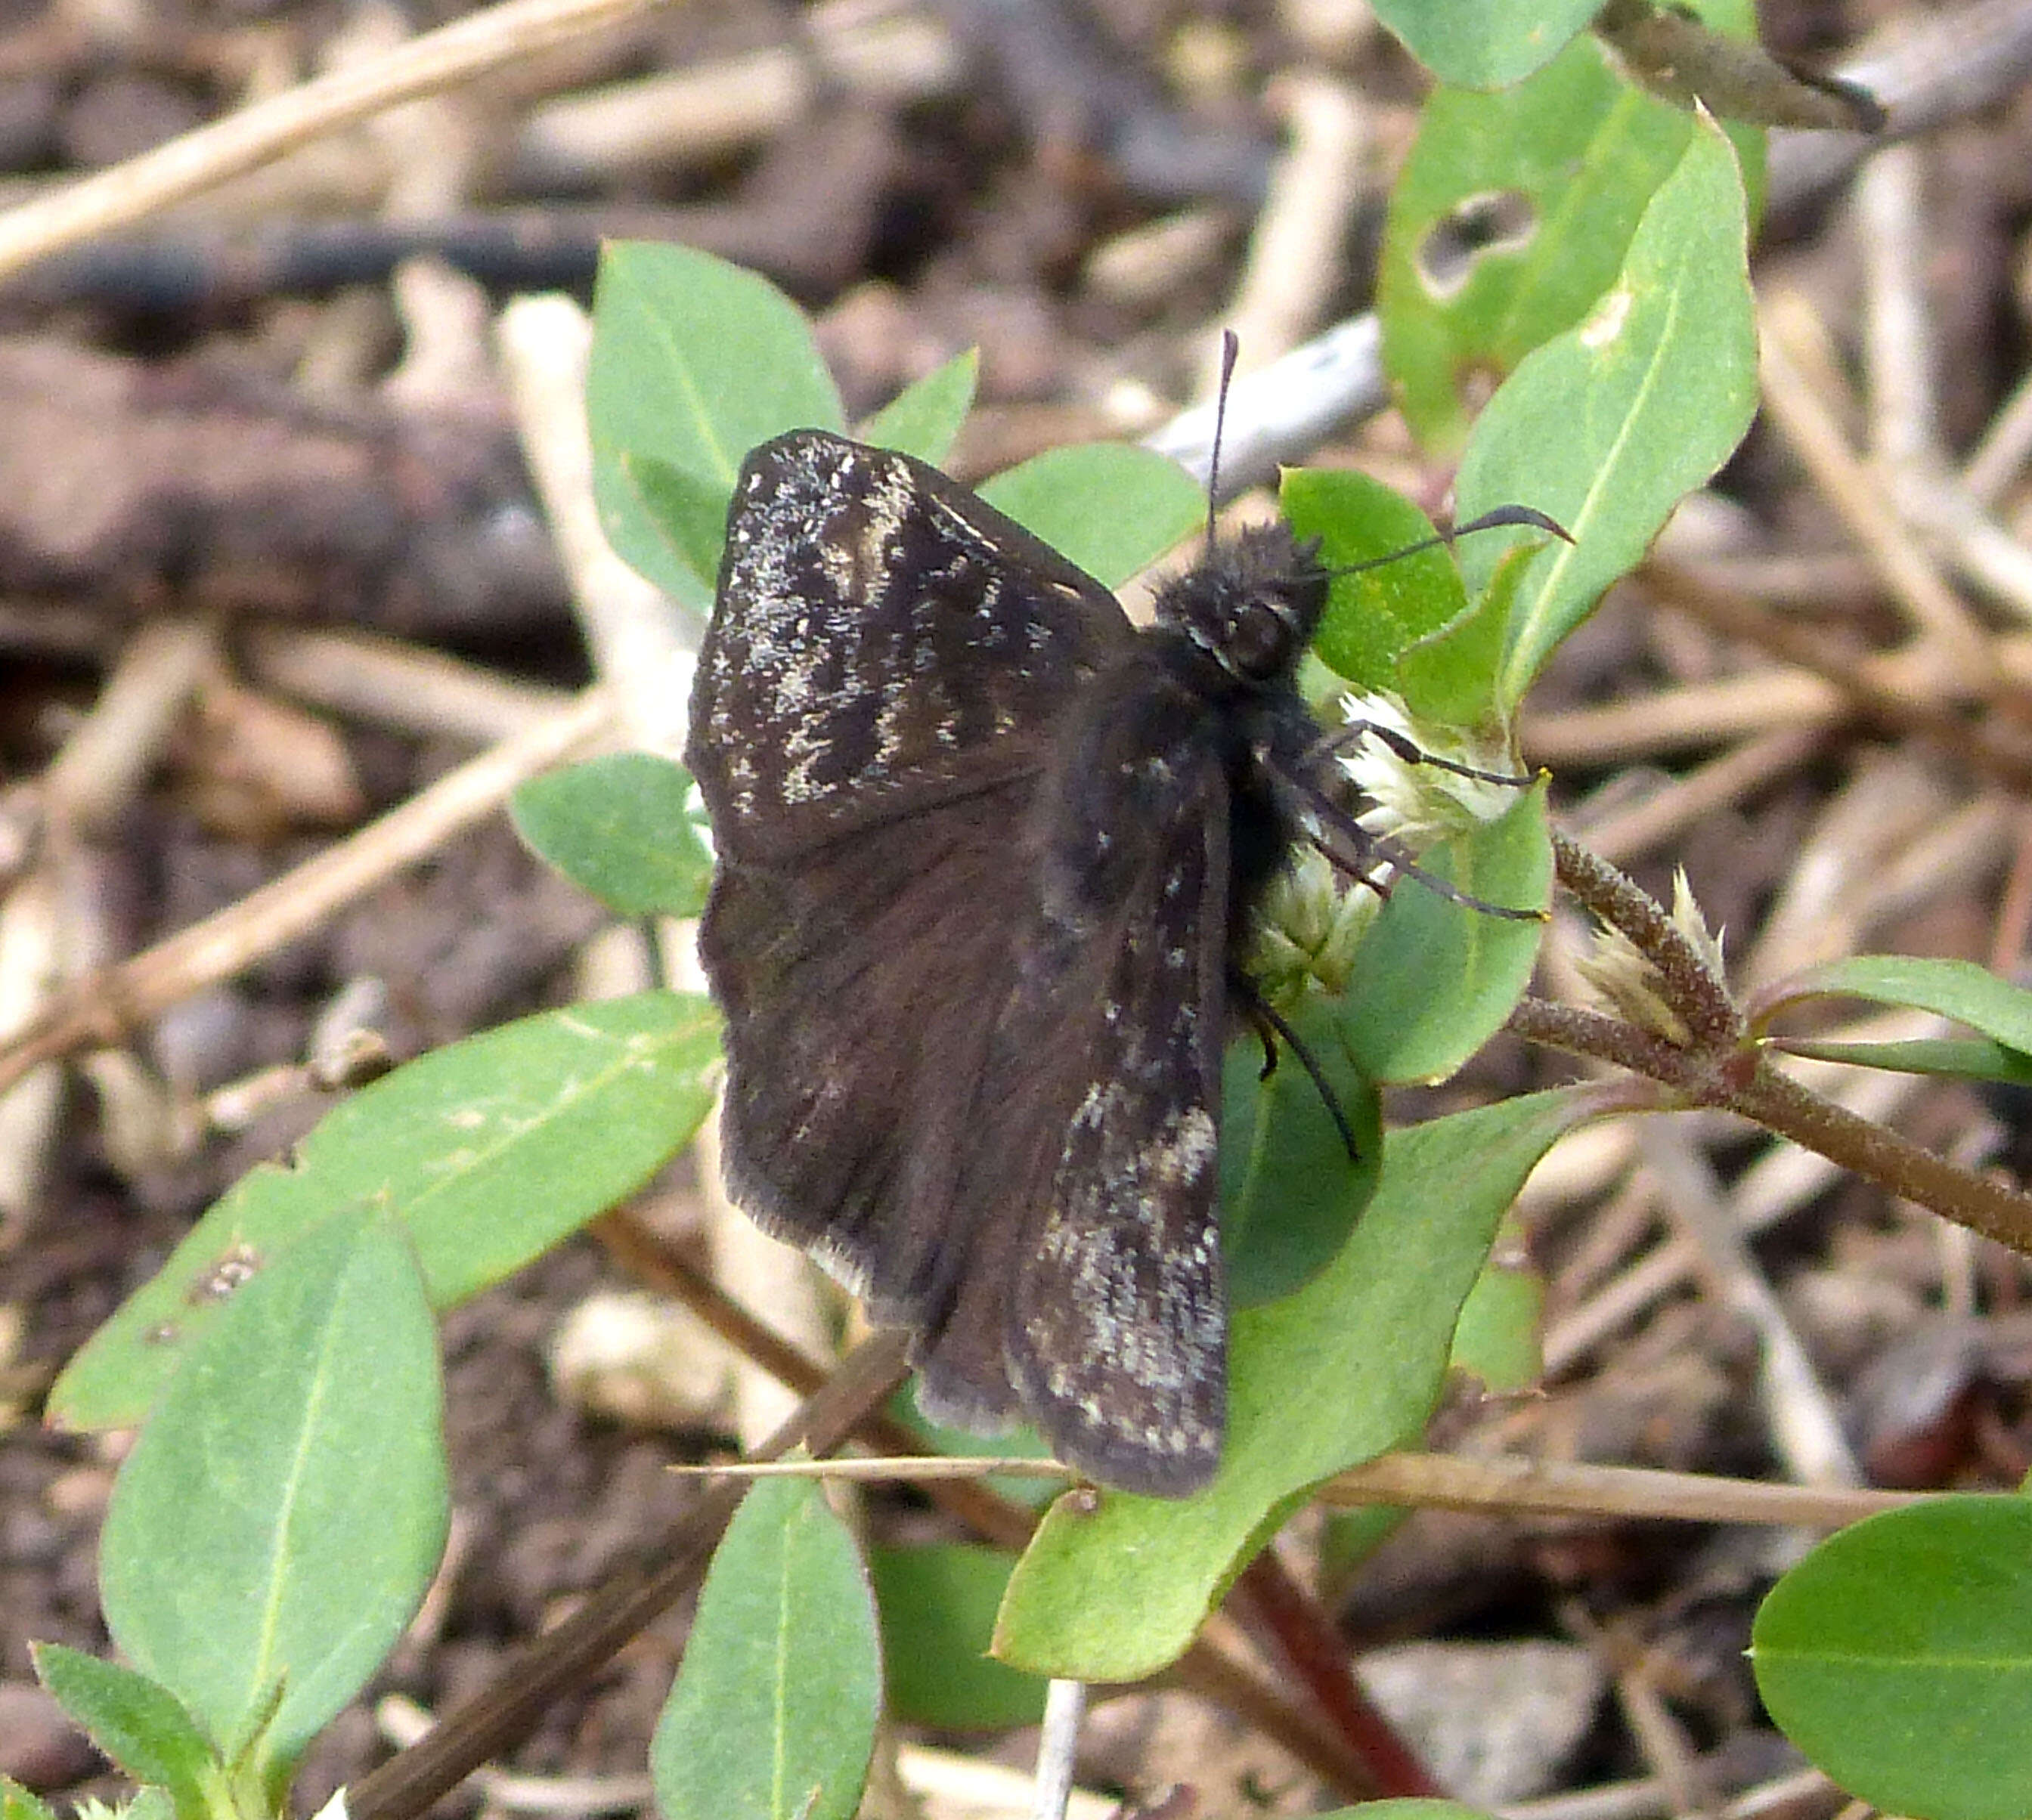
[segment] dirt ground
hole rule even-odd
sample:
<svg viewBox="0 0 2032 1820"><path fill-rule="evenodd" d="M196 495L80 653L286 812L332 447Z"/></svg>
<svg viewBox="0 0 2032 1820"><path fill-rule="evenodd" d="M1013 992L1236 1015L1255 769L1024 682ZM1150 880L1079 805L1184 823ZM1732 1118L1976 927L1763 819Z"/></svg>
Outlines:
<svg viewBox="0 0 2032 1820"><path fill-rule="evenodd" d="M951 465L968 479L1068 438L1147 434L1201 388L1213 330L1244 312L1262 354L1367 308L1384 196L1413 132L1422 78L1355 0L1059 0L1030 7L831 0L808 9L712 1L655 12L346 133L0 282L0 1031L44 994L227 908L563 707L595 676L487 322L511 292L589 289L602 235L667 236L753 264L808 305L852 412L977 344L981 402ZM1724 627L1693 589L1627 584L1559 655L1524 721L1524 755L1553 769L1560 823L1661 896L1682 867L1743 980L1864 949L2023 966L2032 906L2032 817L2024 806L2032 424L2023 384L2032 311L2032 5L1974 7L2001 46L1977 72L1896 65L1934 121L1884 179L1781 186L1754 265L1761 294L1787 299L1788 390L1668 546L1679 570L1749 606ZM29 1639L101 1650L93 1551L119 1449L39 1425L54 1374L228 1184L298 1137L326 1102L301 1065L351 1029L404 1058L645 964L590 902L524 852L499 813L444 835L285 942L250 938L245 964L171 994L129 1050L68 1057L0 1105L0 1772L63 1796L113 1786L33 1686ZM1842 1807L1763 1719L1743 1654L1757 1599L1798 1550L1791 1530L1425 1513L1350 1577L1316 1564L1343 1532L1302 1522L1287 1554L1364 1670L1365 1686L1442 1786L1521 1815L1832 1814ZM452 1315L445 1333L457 1514L452 1558L414 1635L312 1755L307 1802L387 1757L402 1722L387 1695L442 1712L677 1515L692 1492L662 1470L755 1431L719 1370L618 1415L611 1382L555 1368L560 1334L638 1285L591 1236ZM1876 1486L2010 1486L2032 1465L2032 1315L2011 1255L1724 1123L1693 1122L1673 1151L1753 1237L1746 1266L1810 1364L1840 1441ZM1544 1393L1449 1407L1433 1444L1714 1475L1788 1477L1755 1321L1688 1231L1652 1141L1626 1121L1562 1149L1526 1197L1520 1236L1548 1281ZM0 3L0 202L121 159L405 30L393 9L251 0ZM1204 1693L1171 1690L1104 1702L1090 1721L1081 1780L1190 1814L1306 1811L1332 1792ZM682 1640L682 1610L660 1620L503 1761L525 1780L454 1799L563 1812L642 1805L645 1743ZM1251 264L1250 234L1302 81L1349 99L1362 147L1319 226L1331 255L1308 295L1282 296ZM2032 1164L2022 1098L1860 1074L1828 1090L1941 1153L2011 1172ZM1860 658L1896 664L1912 591L1932 587L1983 631L2004 676L1985 708L1857 682ZM1766 40L1821 67L1844 67L1964 9L1893 0L1767 0ZM1026 1764L1035 1734L891 1739L907 1788L940 1767ZM1432 498L1444 489L1386 412L1322 449ZM1571 1077L1569 1065L1503 1038L1446 1092L1448 1105ZM700 1260L722 1244L688 1162L650 1199L658 1227ZM921 1498L873 1498L876 1533L942 1533ZM1025 1812L1022 1792L983 1780L926 1812ZM736 1292L815 1338L824 1311L741 1277ZM645 113L626 85L656 73L674 84ZM1823 633L1826 661L1755 622Z"/></svg>

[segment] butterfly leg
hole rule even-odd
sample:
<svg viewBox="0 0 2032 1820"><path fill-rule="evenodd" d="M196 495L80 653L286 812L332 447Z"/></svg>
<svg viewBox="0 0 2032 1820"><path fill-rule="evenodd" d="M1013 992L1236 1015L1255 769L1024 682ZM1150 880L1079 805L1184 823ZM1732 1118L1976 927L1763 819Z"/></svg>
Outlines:
<svg viewBox="0 0 2032 1820"><path fill-rule="evenodd" d="M1276 1039L1282 1039L1308 1073L1342 1139L1351 1162L1360 1161L1360 1151L1350 1124L1333 1089L1311 1050L1290 1023L1265 1000L1247 976L1237 974L1231 977L1231 1001L1238 1005L1262 1042L1265 1060L1259 1079L1268 1080L1276 1067Z"/></svg>
<svg viewBox="0 0 2032 1820"><path fill-rule="evenodd" d="M1357 819L1315 785L1279 779L1278 793L1296 822L1338 871L1388 899L1390 887L1372 875L1376 866L1386 864L1445 899L1484 914L1511 920L1544 922L1546 912L1497 904L1462 891L1418 866L1403 844L1363 827Z"/></svg>

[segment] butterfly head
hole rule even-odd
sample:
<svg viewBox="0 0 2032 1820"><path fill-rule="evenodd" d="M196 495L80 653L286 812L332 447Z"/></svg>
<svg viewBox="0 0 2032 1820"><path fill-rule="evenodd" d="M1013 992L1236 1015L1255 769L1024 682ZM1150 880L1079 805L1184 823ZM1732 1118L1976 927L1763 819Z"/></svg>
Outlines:
<svg viewBox="0 0 2032 1820"><path fill-rule="evenodd" d="M1167 584L1156 595L1152 607L1157 625L1179 632L1234 683L1246 688L1274 684L1289 678L1313 638L1328 600L1328 576L1319 563L1317 541L1300 543L1286 525L1278 523L1249 528L1212 549L1201 561Z"/></svg>

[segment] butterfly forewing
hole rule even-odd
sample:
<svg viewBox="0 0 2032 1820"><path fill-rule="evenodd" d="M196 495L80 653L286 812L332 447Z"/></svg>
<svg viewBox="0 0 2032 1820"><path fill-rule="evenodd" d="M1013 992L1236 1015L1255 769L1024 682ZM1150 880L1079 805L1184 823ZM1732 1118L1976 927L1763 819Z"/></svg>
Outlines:
<svg viewBox="0 0 2032 1820"><path fill-rule="evenodd" d="M700 655L687 760L704 795L721 852L738 860L783 857L876 821L913 813L1035 767L1046 729L1078 683L1134 635L1111 595L1037 539L923 463L820 431L796 431L755 449L737 479L713 622Z"/></svg>

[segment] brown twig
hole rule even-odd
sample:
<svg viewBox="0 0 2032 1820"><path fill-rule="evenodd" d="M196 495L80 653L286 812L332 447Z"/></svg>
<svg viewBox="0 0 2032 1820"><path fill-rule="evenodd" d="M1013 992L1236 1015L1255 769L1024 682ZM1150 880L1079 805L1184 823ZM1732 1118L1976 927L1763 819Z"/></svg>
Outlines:
<svg viewBox="0 0 2032 1820"><path fill-rule="evenodd" d="M315 927L338 908L437 849L445 840L499 808L520 781L587 749L611 733L611 710L603 697L590 693L563 714L479 755L377 821L219 912L119 964L90 975L52 998L0 1044L0 1092L36 1065L87 1046L119 1043L135 1029L195 992L234 975Z"/></svg>

